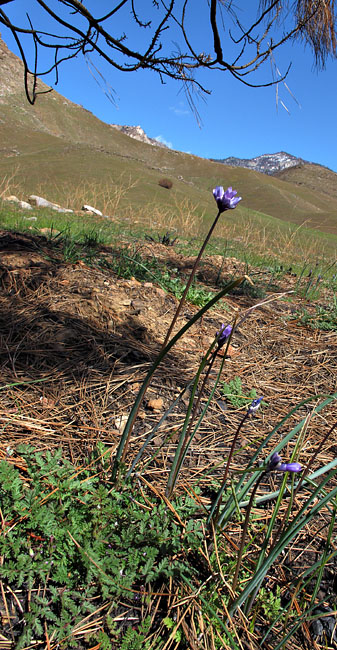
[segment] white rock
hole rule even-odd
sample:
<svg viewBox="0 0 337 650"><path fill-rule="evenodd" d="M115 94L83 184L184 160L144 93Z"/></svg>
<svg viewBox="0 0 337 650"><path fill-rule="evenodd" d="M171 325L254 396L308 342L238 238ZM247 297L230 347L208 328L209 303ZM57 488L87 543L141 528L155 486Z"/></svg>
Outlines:
<svg viewBox="0 0 337 650"><path fill-rule="evenodd" d="M41 207L45 208L49 208L60 213L73 213L73 210L69 209L63 208L58 204L51 202L46 199L43 198L36 195L30 195L29 199L28 199L31 205L35 207L41 208Z"/></svg>
<svg viewBox="0 0 337 650"><path fill-rule="evenodd" d="M60 213L73 213L73 210L55 206L55 207L50 208Z"/></svg>
<svg viewBox="0 0 337 650"><path fill-rule="evenodd" d="M5 201L14 202L18 203L19 201L18 197L17 197L14 195L9 195L11 196L7 196L2 199Z"/></svg>
<svg viewBox="0 0 337 650"><path fill-rule="evenodd" d="M23 217L24 220L31 221L37 221L37 217L33 216L31 217Z"/></svg>
<svg viewBox="0 0 337 650"><path fill-rule="evenodd" d="M20 199L17 203L18 207L20 207L22 209L33 210L32 205L29 205L31 204L24 201L20 201Z"/></svg>
<svg viewBox="0 0 337 650"><path fill-rule="evenodd" d="M98 216L103 216L103 213L97 209L89 205L83 205L82 208L82 210L87 211L89 211Z"/></svg>
<svg viewBox="0 0 337 650"><path fill-rule="evenodd" d="M128 420L128 416L126 415L120 415L115 418L115 423L116 427L120 432L122 434L125 428L126 424Z"/></svg>
<svg viewBox="0 0 337 650"><path fill-rule="evenodd" d="M46 207L54 209L59 209L61 206L58 204L49 201L43 198L36 195L30 195L28 200L31 205L39 208L40 207Z"/></svg>

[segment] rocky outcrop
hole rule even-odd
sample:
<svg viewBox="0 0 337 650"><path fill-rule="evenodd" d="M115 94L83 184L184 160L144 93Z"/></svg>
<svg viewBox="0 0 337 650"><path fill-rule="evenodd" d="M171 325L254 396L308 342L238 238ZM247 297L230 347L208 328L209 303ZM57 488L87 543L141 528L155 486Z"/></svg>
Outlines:
<svg viewBox="0 0 337 650"><path fill-rule="evenodd" d="M114 124L110 124L110 126L120 131L126 135L147 144L164 148L167 148L166 145L160 142L153 138L149 138L141 126L131 126Z"/></svg>

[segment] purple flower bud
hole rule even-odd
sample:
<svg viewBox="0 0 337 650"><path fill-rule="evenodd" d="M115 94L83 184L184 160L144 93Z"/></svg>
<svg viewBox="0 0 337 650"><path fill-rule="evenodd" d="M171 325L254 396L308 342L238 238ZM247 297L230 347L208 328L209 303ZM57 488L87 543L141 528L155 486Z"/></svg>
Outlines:
<svg viewBox="0 0 337 650"><path fill-rule="evenodd" d="M302 471L302 467L298 462L284 463L281 462L282 460L280 456L277 452L274 452L271 457L267 467L267 471L280 471L284 472L288 471L294 473Z"/></svg>
<svg viewBox="0 0 337 650"><path fill-rule="evenodd" d="M251 414L255 413L258 409L260 405L262 400L263 400L263 396L253 400L251 404L249 405L248 409L248 413Z"/></svg>
<svg viewBox="0 0 337 650"><path fill-rule="evenodd" d="M222 186L217 186L213 191L213 195L217 203L218 208L220 213L229 209L234 209L242 198L240 197L236 197L237 192L230 187L225 191Z"/></svg>
<svg viewBox="0 0 337 650"><path fill-rule="evenodd" d="M225 326L225 324L222 324L220 330L216 333L218 337L218 344L219 348L223 347L226 341L229 337L232 331L232 326L230 325Z"/></svg>

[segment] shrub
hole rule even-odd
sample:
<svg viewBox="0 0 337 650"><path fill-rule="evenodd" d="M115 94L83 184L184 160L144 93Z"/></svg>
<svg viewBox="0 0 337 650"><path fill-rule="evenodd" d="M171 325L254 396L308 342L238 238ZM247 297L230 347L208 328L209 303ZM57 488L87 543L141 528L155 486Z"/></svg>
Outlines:
<svg viewBox="0 0 337 650"><path fill-rule="evenodd" d="M167 189L171 189L173 185L173 183L170 179L164 178L163 178L158 181L159 186L160 186Z"/></svg>

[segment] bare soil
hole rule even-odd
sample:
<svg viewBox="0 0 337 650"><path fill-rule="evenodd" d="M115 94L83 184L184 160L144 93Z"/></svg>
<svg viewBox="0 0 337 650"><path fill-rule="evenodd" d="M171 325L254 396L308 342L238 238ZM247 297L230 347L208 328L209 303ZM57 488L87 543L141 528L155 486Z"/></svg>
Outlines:
<svg viewBox="0 0 337 650"><path fill-rule="evenodd" d="M113 272L86 266L82 263L65 264L59 251L44 237L3 232L0 236L1 310L1 352L2 389L0 396L0 454L5 457L7 448L23 442L42 448L63 447L65 454L82 461L99 439L110 446L113 455L120 437L121 417L128 414L141 382L159 350L178 303L177 299L153 284L118 278ZM244 394L255 388L258 395L263 395L269 407L260 411L243 434L251 441L252 431L258 438L306 396L334 393L337 383L337 338L334 332L314 331L287 317L296 310L296 304L277 300L277 295L271 294L269 302L249 311L258 301L245 296L229 296L221 307L211 311L189 330L165 359L155 376L143 404L135 430L135 444L130 446L130 454L178 392L193 376L205 350L222 322L230 322L235 314L248 316L236 332L222 379L227 382L235 376L241 377ZM191 451L191 465L218 461L228 446L242 413L224 402L219 393ZM159 244L147 244L143 252L159 257L182 272L187 272L195 261ZM333 406L310 424L304 452L325 433L337 411ZM205 257L201 271L202 281L211 287L219 270L220 258ZM229 258L222 270L223 275L243 272L242 263ZM184 325L199 308L187 303L177 327ZM321 462L334 458L336 441L332 439L325 447ZM178 429L183 415L179 409L171 417L172 426ZM293 277L286 278L284 289L289 291ZM301 417L310 407L303 407L295 417ZM151 406L152 399L159 400L155 407Z"/></svg>

